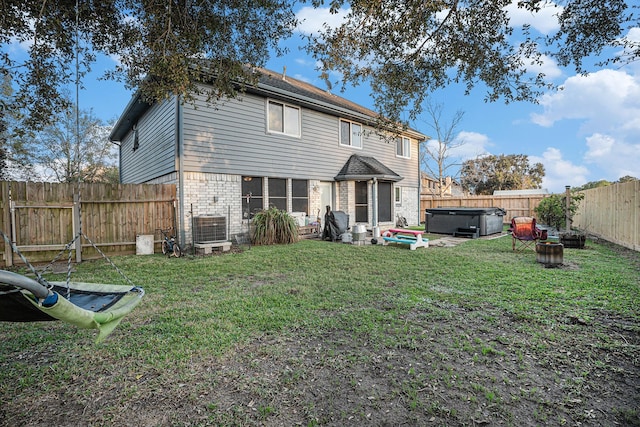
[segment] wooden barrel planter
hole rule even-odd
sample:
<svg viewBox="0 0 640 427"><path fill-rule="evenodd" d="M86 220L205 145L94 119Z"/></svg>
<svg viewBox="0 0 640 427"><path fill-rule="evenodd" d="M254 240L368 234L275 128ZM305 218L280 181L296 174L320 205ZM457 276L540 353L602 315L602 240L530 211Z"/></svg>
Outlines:
<svg viewBox="0 0 640 427"><path fill-rule="evenodd" d="M586 236L578 234L565 234L560 236L560 242L567 248L577 248L582 249L585 245Z"/></svg>
<svg viewBox="0 0 640 427"><path fill-rule="evenodd" d="M536 262L543 264L547 267L555 267L563 265L563 250L564 246L562 243L544 242L537 242L536 245Z"/></svg>

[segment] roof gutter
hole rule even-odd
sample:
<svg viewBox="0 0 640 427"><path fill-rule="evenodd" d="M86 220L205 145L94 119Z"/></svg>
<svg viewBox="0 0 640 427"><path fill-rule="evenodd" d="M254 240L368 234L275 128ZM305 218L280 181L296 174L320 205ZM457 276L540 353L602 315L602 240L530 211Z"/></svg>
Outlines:
<svg viewBox="0 0 640 427"><path fill-rule="evenodd" d="M122 141L129 131L142 115L146 111L151 107L151 104L143 101L140 93L136 92L132 97L117 121L114 126L109 136L110 141L114 143Z"/></svg>
<svg viewBox="0 0 640 427"><path fill-rule="evenodd" d="M280 98L298 102L312 109L334 115L342 116L348 118L356 119L370 125L374 125L377 118L351 109L341 107L302 95L290 93L291 92L270 86L263 83L259 83L254 87L247 86L247 92L255 93L270 96L268 95L276 96ZM419 140L427 139L428 137L412 129L406 128L405 133Z"/></svg>
<svg viewBox="0 0 640 427"><path fill-rule="evenodd" d="M374 175L358 174L356 175L341 175L334 177L334 181L353 181L374 180L388 181L399 182L405 178L394 175Z"/></svg>

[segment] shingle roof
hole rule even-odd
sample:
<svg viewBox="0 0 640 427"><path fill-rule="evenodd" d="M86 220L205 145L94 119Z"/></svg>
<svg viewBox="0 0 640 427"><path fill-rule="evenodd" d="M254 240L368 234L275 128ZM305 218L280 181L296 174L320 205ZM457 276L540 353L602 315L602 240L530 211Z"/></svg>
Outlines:
<svg viewBox="0 0 640 427"><path fill-rule="evenodd" d="M379 114L374 111L305 82L273 71L261 68L255 68L255 72L259 73L257 86L246 86L246 91L268 97L272 97L336 116L363 122L373 126ZM141 101L140 93L136 93L114 127L110 136L111 141L120 141L143 114L149 109L151 105ZM405 130L413 137L423 141L427 137L414 129Z"/></svg>
<svg viewBox="0 0 640 427"><path fill-rule="evenodd" d="M367 180L375 178L382 180L398 182L397 181L404 179L375 158L356 155L354 154L349 158L340 171L334 178L336 181L357 180Z"/></svg>
<svg viewBox="0 0 640 427"><path fill-rule="evenodd" d="M297 101L304 100L308 101L311 107L320 107L324 105L344 110L345 113L356 113L367 117L373 121L380 115L374 111L334 94L327 90L321 89L306 82L266 69L261 68L256 70L260 73L258 87L258 89L266 89L270 91L276 89L285 94L293 95ZM252 91L250 86L247 90Z"/></svg>

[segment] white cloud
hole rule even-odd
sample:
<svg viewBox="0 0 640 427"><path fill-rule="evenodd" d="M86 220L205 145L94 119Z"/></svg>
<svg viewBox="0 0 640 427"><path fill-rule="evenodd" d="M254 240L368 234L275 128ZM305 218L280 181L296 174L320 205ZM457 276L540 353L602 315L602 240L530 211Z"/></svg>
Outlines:
<svg viewBox="0 0 640 427"><path fill-rule="evenodd" d="M488 148L493 145L488 136L480 133L467 131L461 131L454 140L454 144L462 144L451 150L451 155L462 160L462 161L476 158L483 155L489 154Z"/></svg>
<svg viewBox="0 0 640 427"><path fill-rule="evenodd" d="M349 9L342 8L336 13L331 13L329 8L317 8L306 6L298 10L297 17L300 22L297 28L298 31L305 34L314 34L319 32L324 28L325 24L332 28L336 28L343 23L345 16L349 13Z"/></svg>
<svg viewBox="0 0 640 427"><path fill-rule="evenodd" d="M589 150L584 154L584 159L586 163L594 165L600 169L606 171L606 176L600 177L612 181L626 175L640 177L640 143L632 144L617 140L613 136L596 133L586 138L586 144Z"/></svg>
<svg viewBox="0 0 640 427"><path fill-rule="evenodd" d="M552 2L543 2L540 11L534 13L523 8L518 8L518 0L513 0L511 4L505 8L509 15L511 25L516 27L528 24L533 28L545 35L549 34L559 28L558 16L564 8Z"/></svg>
<svg viewBox="0 0 640 427"><path fill-rule="evenodd" d="M539 102L545 110L541 113L533 113L531 117L532 121L540 126L551 127L555 122L565 119L584 119L584 131L588 133L603 128L623 128L628 127L630 123L638 123L637 119L640 114L640 79L625 72L617 70L606 69L585 76L581 75L569 77L562 86L562 90L544 95ZM640 131L640 127L634 130Z"/></svg>
<svg viewBox="0 0 640 427"><path fill-rule="evenodd" d="M542 187L553 193L558 193L564 191L565 185L576 186L582 185L588 181L589 170L587 167L573 164L571 161L564 159L560 150L549 146L544 152L541 157L529 155L529 160L530 164L541 163L545 166L545 176L542 182Z"/></svg>
<svg viewBox="0 0 640 427"><path fill-rule="evenodd" d="M581 185L585 182L601 179L615 180L625 175L640 176L640 131L640 76L633 75L621 70L605 69L586 76L579 75L567 78L563 86L563 90L545 95L540 102L544 112L531 114L532 121L540 126L551 127L564 120L576 120L580 125L576 136L584 138L584 148L577 150L583 152L582 159L589 167L588 180L586 174L578 180L566 183L570 185Z"/></svg>
<svg viewBox="0 0 640 427"><path fill-rule="evenodd" d="M585 155L585 160L590 161L596 160L600 157L610 155L614 146L615 142L613 138L609 136L596 133L586 139L589 150Z"/></svg>
<svg viewBox="0 0 640 427"><path fill-rule="evenodd" d="M562 70L558 66L556 61L552 58L546 55L542 55L540 58L541 64L535 62L529 58L523 58L524 68L530 73L536 73L534 74L542 73L546 76L547 80L555 79L562 76Z"/></svg>

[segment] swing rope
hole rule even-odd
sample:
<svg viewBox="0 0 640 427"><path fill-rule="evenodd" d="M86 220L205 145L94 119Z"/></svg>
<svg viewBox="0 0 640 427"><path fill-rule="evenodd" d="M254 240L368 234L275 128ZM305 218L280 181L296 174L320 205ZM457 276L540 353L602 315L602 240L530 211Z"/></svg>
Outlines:
<svg viewBox="0 0 640 427"><path fill-rule="evenodd" d="M115 269L126 282L128 284L134 287L136 286L125 274L120 268L116 266L113 262L82 230L82 223L81 192L78 188L78 206L79 230L75 237L68 243L65 246L50 263L41 270L42 273L46 272L56 262L60 259L65 252L68 252L67 273L66 286L69 291L70 286L72 258L71 255L73 250L72 247L78 239L84 238L101 256L104 259ZM21 258L25 261L25 259L21 254Z"/></svg>
<svg viewBox="0 0 640 427"><path fill-rule="evenodd" d="M21 259L24 263L29 269L36 277L36 281L51 290L52 285L42 277L41 273L30 263L18 248L1 229L0 234L4 240L11 248L14 253L18 254Z"/></svg>

